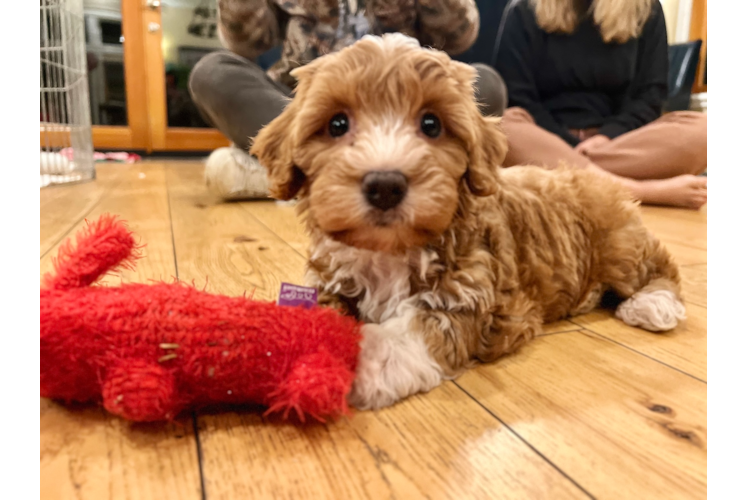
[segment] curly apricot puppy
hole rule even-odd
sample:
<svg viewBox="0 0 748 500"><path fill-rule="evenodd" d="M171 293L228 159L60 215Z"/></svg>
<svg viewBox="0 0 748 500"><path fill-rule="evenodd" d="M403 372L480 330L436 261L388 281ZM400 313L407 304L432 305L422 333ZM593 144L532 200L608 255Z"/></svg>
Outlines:
<svg viewBox="0 0 748 500"><path fill-rule="evenodd" d="M626 323L654 331L671 330L684 315L677 267L663 246L643 226L636 204L621 187L580 169L548 171L534 166L500 170L507 146L497 118L481 116L474 97L475 70L440 52L421 48L416 41L401 35L386 35L382 38L366 37L349 48L320 58L293 72L299 81L296 95L281 115L259 133L251 150L268 169L272 195L283 200L298 196L312 242L307 283L319 288L323 303L339 307L366 322L357 379L349 401L360 408L379 408L435 386L478 361L488 362L515 350L540 332L542 323L589 311L597 306L604 291L612 290L624 299L616 314Z"/></svg>

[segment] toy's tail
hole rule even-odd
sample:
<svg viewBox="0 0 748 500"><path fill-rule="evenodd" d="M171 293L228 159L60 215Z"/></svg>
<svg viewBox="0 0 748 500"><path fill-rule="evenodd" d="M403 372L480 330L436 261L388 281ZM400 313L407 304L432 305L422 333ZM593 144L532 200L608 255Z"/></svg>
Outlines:
<svg viewBox="0 0 748 500"><path fill-rule="evenodd" d="M139 257L134 237L123 221L110 214L104 214L97 220L90 223L76 235L75 245L70 238L62 244L54 263L54 272L46 274L43 279L43 288L62 290L89 286L105 274L118 268L132 269L134 261Z"/></svg>

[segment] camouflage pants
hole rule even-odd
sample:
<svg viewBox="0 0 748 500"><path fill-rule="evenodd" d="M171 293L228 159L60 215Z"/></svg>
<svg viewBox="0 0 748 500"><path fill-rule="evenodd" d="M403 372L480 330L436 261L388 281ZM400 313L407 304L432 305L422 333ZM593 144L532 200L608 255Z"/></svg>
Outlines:
<svg viewBox="0 0 748 500"><path fill-rule="evenodd" d="M217 51L203 57L194 68L190 76L189 88L193 99L204 118L232 141L237 146L247 150L249 146L249 139L255 136L260 129L278 116L287 104L291 89L281 83L277 83L270 79L258 65L229 51ZM503 80L495 70L483 64L473 64L478 71L476 98L482 105L483 114L501 116L507 105L507 92Z"/></svg>

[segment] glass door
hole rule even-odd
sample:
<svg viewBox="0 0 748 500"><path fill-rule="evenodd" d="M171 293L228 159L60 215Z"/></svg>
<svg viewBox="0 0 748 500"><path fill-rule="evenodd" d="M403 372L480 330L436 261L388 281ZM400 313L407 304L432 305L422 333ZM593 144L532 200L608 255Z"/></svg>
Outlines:
<svg viewBox="0 0 748 500"><path fill-rule="evenodd" d="M191 98L188 88L189 75L193 67L205 54L222 48L217 33L217 9L215 0L142 0L144 4L143 24L145 29L144 33L145 63L147 75L148 112L151 146L155 151L206 151L228 145L229 141L219 132L206 123Z"/></svg>
<svg viewBox="0 0 748 500"><path fill-rule="evenodd" d="M192 151L207 151L230 144L224 136L205 122L192 101L188 89L189 72L202 56L222 47L218 38L216 20L216 0L83 0L86 59L93 141L95 150ZM41 15L40 30L41 88L53 91L55 86L64 91L64 78L53 78L62 62L50 41L59 34L55 21ZM43 102L40 106L40 141L42 146L50 147L49 140L60 142L59 148L68 143L70 132L48 124L61 122L52 103Z"/></svg>
<svg viewBox="0 0 748 500"><path fill-rule="evenodd" d="M145 77L145 69L141 62L143 58L143 46L140 9L137 0L83 0L85 48L93 142L95 149L134 150L147 150L149 140L145 94L141 83ZM54 68L60 67L62 54L46 40L55 38L55 21L42 14L40 29L40 51L42 82L44 88L55 85L64 86L64 80L44 77L54 73ZM50 135L44 133L46 123L52 121L54 114L47 102L41 104L40 130L42 142L50 140ZM64 143L64 130L61 130L59 139Z"/></svg>

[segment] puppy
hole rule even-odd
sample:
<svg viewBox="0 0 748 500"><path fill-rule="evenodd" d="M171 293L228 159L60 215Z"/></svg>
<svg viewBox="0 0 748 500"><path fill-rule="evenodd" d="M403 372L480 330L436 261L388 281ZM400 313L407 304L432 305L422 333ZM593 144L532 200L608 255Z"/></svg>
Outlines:
<svg viewBox="0 0 748 500"><path fill-rule="evenodd" d="M281 115L259 132L250 150L268 170L272 196L286 201L297 196L312 241L306 283L319 289L321 303L340 308L366 322L358 371L349 402L362 409L384 407L417 392L429 391L446 378L453 378L477 362L489 362L516 349L540 333L542 324L593 310L608 289L624 299L616 313L627 324L658 332L674 328L685 310L680 298L678 269L665 248L644 228L636 204L621 187L587 171L525 167L500 170L507 146L497 118L481 116L474 97L475 70L400 34L368 37L335 54L324 56L292 73L299 81L295 96Z"/></svg>

